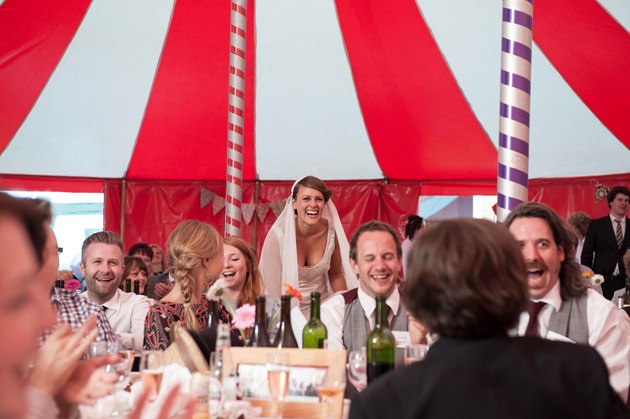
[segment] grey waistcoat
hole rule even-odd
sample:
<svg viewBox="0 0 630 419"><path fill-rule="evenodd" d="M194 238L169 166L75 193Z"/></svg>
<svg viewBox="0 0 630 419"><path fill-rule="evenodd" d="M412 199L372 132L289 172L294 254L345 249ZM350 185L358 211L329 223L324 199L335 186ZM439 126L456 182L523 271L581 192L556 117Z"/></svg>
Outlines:
<svg viewBox="0 0 630 419"><path fill-rule="evenodd" d="M344 315L343 334L343 343L348 352L355 350L359 350L367 344L366 318L363 309L355 292L352 290L344 295L346 302ZM391 330L398 331L408 331L408 320L405 307L401 300L398 312L393 318ZM396 365L402 364L404 360L404 353L402 348L396 348Z"/></svg>
<svg viewBox="0 0 630 419"><path fill-rule="evenodd" d="M586 306L586 294L566 301L563 301L559 311L553 310L550 319L548 330L557 333L570 339L577 343L588 344L588 339L589 333Z"/></svg>

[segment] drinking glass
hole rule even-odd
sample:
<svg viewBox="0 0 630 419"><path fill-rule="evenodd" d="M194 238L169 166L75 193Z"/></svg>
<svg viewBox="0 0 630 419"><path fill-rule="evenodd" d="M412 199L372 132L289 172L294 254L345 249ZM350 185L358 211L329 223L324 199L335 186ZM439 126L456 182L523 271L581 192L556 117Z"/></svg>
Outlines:
<svg viewBox="0 0 630 419"><path fill-rule="evenodd" d="M289 354L281 351L273 351L268 354L267 360L268 383L271 396L276 405L277 418L282 418L282 411L284 400L288 391L289 381Z"/></svg>
<svg viewBox="0 0 630 419"><path fill-rule="evenodd" d="M316 388L320 398L320 401L327 405L327 419L333 419L333 401L334 397L345 390L346 380L346 369L344 368L330 367L322 383L319 384Z"/></svg>
<svg viewBox="0 0 630 419"><path fill-rule="evenodd" d="M367 365L366 348L364 346L359 350L351 351L348 358L348 374L349 380L357 390L361 391L367 387Z"/></svg>
<svg viewBox="0 0 630 419"><path fill-rule="evenodd" d="M141 356L140 369L140 375L144 390L148 393L147 401L153 402L157 400L160 390L163 374L163 368L157 364L156 359L160 352L158 351L144 351Z"/></svg>
<svg viewBox="0 0 630 419"><path fill-rule="evenodd" d="M410 365L413 363L423 360L428 350L428 345L420 344L412 344L405 347L404 352L404 365Z"/></svg>

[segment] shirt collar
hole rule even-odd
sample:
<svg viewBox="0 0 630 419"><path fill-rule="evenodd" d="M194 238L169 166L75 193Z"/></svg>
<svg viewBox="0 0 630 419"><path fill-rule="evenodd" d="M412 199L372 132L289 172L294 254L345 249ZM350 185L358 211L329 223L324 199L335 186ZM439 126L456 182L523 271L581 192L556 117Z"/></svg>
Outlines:
<svg viewBox="0 0 630 419"><path fill-rule="evenodd" d="M367 318L371 318L376 308L376 303L375 299L371 297L361 289L361 284L358 288L358 298ZM398 314L400 303L400 295L397 287L396 286L391 294L386 300L386 304L390 307L395 316Z"/></svg>
<svg viewBox="0 0 630 419"><path fill-rule="evenodd" d="M612 212L610 212L609 215L614 228L616 225L615 220L619 220L620 221L622 226L626 224L625 223L626 217L624 216L619 219L618 219L614 216Z"/></svg>
<svg viewBox="0 0 630 419"><path fill-rule="evenodd" d="M117 311L120 309L120 296L123 291L118 288L117 288L115 293L111 299L100 305L112 310ZM88 293L86 289L81 295L89 299Z"/></svg>
<svg viewBox="0 0 630 419"><path fill-rule="evenodd" d="M532 300L535 301L541 301L555 308L556 311L559 311L562 302L560 290L560 277L555 284L542 299L538 300Z"/></svg>

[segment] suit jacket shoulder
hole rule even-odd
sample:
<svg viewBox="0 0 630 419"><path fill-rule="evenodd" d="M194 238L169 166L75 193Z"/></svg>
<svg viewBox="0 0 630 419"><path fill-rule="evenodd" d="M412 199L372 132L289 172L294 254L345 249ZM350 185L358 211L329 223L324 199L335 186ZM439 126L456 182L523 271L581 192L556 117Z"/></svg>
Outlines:
<svg viewBox="0 0 630 419"><path fill-rule="evenodd" d="M471 418L517 417L542 419L563 417L580 418L627 418L628 414L622 401L610 386L606 366L596 350L587 346L548 341L538 338L525 337L521 338L496 338L479 340L441 339L432 346L425 360L404 368L398 369L382 377L353 399L349 419L390 417L411 419L421 417L425 419L462 417Z"/></svg>

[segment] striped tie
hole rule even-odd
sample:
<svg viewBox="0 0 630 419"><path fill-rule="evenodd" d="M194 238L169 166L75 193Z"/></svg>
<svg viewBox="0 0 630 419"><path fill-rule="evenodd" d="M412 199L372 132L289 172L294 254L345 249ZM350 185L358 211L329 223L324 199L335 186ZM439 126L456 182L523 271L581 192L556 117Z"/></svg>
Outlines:
<svg viewBox="0 0 630 419"><path fill-rule="evenodd" d="M619 248L621 248L622 247L623 237L621 226L621 221L619 220L614 220L616 223L616 232L615 234L617 243Z"/></svg>

